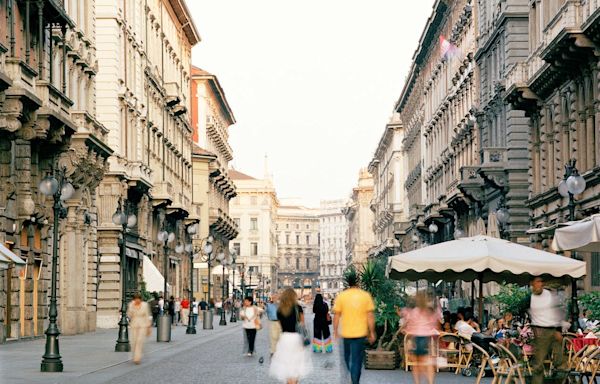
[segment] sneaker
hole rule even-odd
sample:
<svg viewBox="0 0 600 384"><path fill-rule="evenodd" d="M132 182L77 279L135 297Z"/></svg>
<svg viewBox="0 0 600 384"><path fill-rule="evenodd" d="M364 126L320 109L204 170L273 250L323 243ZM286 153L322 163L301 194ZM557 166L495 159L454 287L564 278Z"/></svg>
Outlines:
<svg viewBox="0 0 600 384"><path fill-rule="evenodd" d="M246 354L246 356L251 357L253 354L249 352L249 353Z"/></svg>

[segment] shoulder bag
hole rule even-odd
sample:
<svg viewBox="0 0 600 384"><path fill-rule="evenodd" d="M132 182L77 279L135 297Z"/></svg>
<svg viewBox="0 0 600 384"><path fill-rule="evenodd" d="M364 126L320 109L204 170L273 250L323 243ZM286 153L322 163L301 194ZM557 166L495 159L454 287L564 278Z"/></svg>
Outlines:
<svg viewBox="0 0 600 384"><path fill-rule="evenodd" d="M305 326L300 320L299 312L298 311L297 307L295 307L296 323L296 332L302 337L303 345L307 346L311 344L310 335L309 337L308 331Z"/></svg>
<svg viewBox="0 0 600 384"><path fill-rule="evenodd" d="M254 317L254 322L256 330L261 330L262 328L262 324L259 316L258 309L255 307L253 307Z"/></svg>

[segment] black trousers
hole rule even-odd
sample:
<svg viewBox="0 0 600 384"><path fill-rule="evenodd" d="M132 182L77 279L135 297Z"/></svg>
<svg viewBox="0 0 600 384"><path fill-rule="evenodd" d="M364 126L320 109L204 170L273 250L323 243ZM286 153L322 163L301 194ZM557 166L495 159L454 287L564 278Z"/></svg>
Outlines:
<svg viewBox="0 0 600 384"><path fill-rule="evenodd" d="M248 350L249 354L254 352L255 342L257 331L256 329L245 329L248 342Z"/></svg>

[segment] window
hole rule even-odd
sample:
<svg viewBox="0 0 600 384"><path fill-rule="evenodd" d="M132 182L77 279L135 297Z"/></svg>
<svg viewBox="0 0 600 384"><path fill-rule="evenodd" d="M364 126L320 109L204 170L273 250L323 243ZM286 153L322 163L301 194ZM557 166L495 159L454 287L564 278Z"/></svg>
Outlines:
<svg viewBox="0 0 600 384"><path fill-rule="evenodd" d="M310 269L310 258L307 258L306 261L306 268L309 269Z"/></svg>
<svg viewBox="0 0 600 384"><path fill-rule="evenodd" d="M306 244L310 244L310 234L307 234L306 237Z"/></svg>
<svg viewBox="0 0 600 384"><path fill-rule="evenodd" d="M591 256L591 285L594 287L600 287L600 253L598 252L593 252Z"/></svg>
<svg viewBox="0 0 600 384"><path fill-rule="evenodd" d="M299 224L296 224L296 229L299 229L300 228Z"/></svg>
<svg viewBox="0 0 600 384"><path fill-rule="evenodd" d="M234 221L236 225L239 229L241 229L240 218L234 218Z"/></svg>
<svg viewBox="0 0 600 384"><path fill-rule="evenodd" d="M308 223L306 226L306 229L310 229L310 225Z"/></svg>
<svg viewBox="0 0 600 384"><path fill-rule="evenodd" d="M300 244L300 236L298 235L296 235L296 244Z"/></svg>
<svg viewBox="0 0 600 384"><path fill-rule="evenodd" d="M296 258L296 269L300 269L300 258Z"/></svg>
<svg viewBox="0 0 600 384"><path fill-rule="evenodd" d="M252 242L251 245L251 256L257 256L258 254L258 243L254 242Z"/></svg>
<svg viewBox="0 0 600 384"><path fill-rule="evenodd" d="M252 196L251 199L251 205L257 205L257 198L256 196Z"/></svg>
<svg viewBox="0 0 600 384"><path fill-rule="evenodd" d="M290 235L288 234L286 234L286 244L290 244Z"/></svg>
<svg viewBox="0 0 600 384"><path fill-rule="evenodd" d="M286 260L286 266L289 268L291 268L291 258L287 257Z"/></svg>
<svg viewBox="0 0 600 384"><path fill-rule="evenodd" d="M233 249L236 254L239 255L241 254L241 247L240 243L234 243L233 245Z"/></svg>
<svg viewBox="0 0 600 384"><path fill-rule="evenodd" d="M256 218L251 218L251 228L249 229L254 230L258 230L258 219Z"/></svg>
<svg viewBox="0 0 600 384"><path fill-rule="evenodd" d="M286 224L286 229L289 229L289 224Z"/></svg>

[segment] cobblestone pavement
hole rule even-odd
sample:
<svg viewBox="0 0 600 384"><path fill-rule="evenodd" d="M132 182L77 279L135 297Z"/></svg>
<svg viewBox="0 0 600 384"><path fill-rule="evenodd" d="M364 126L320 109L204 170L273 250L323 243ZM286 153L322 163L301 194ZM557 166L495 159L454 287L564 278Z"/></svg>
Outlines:
<svg viewBox="0 0 600 384"><path fill-rule="evenodd" d="M243 356L243 333L240 322L219 327L215 321L215 330L199 330L198 335L185 335L185 327L176 327L173 332L173 341L169 343L156 343L154 335L148 339L145 355L141 365L137 366L130 361L128 354L113 352L116 330L104 330L90 334L61 338L61 352L65 366L65 372L56 374L39 373L39 365L45 340L15 343L0 347L0 383L20 384L25 383L51 383L122 384L167 382L186 383L242 383L246 384L261 383L277 383L268 376L269 359L268 342L268 329L261 330L258 335L255 357ZM313 373L301 383L344 383L340 362L339 348L332 354L313 355ZM412 383L410 374L399 370L391 371L371 371L365 370L361 383ZM437 378L436 383L474 383L473 379L442 372Z"/></svg>

